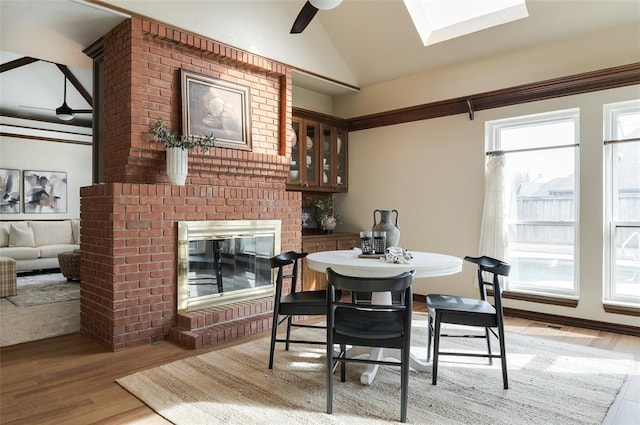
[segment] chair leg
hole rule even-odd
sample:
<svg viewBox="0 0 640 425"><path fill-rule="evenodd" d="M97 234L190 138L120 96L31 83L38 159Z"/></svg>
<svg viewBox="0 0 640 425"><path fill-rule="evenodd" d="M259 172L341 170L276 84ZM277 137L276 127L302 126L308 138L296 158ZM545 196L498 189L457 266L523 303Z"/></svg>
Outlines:
<svg viewBox="0 0 640 425"><path fill-rule="evenodd" d="M342 360L341 365L341 382L345 382L346 380L346 362ZM346 356L346 345L342 344L340 346L340 352L339 356L344 359Z"/></svg>
<svg viewBox="0 0 640 425"><path fill-rule="evenodd" d="M401 381L401 422L406 422L407 420L408 388L409 376L409 348L402 349Z"/></svg>
<svg viewBox="0 0 640 425"><path fill-rule="evenodd" d="M491 356L492 352L491 351L490 332L489 328L485 328L485 336L487 344L487 350L490 357L488 357L489 361L489 365L492 365L493 363L493 359Z"/></svg>
<svg viewBox="0 0 640 425"><path fill-rule="evenodd" d="M290 345L289 341L290 341L291 328L292 322L292 315L288 316L287 323L286 337L285 350L288 351L289 351Z"/></svg>
<svg viewBox="0 0 640 425"><path fill-rule="evenodd" d="M326 395L327 413L330 414L332 413L333 386L333 374L336 363L334 359L333 344L327 344L326 356L327 358L326 383Z"/></svg>
<svg viewBox="0 0 640 425"><path fill-rule="evenodd" d="M277 334L278 320L278 316L277 309L274 308L274 311L272 327L270 347L269 365L269 369L273 369L274 355L275 347Z"/></svg>
<svg viewBox="0 0 640 425"><path fill-rule="evenodd" d="M508 389L509 387L508 385L507 368L506 347L504 335L504 329L502 325L498 325L499 337L500 350L502 366L503 385L504 389Z"/></svg>
<svg viewBox="0 0 640 425"><path fill-rule="evenodd" d="M431 314L428 315L427 326L428 330L427 328L428 333L427 338L427 353L426 362L429 362L431 359L431 347L433 335L433 331L432 326L433 326Z"/></svg>
<svg viewBox="0 0 640 425"><path fill-rule="evenodd" d="M436 385L437 381L438 364L439 356L439 348L440 338L441 324L439 316L437 312L436 312L434 332L433 339L434 337L433 346L434 346L433 351L432 381L432 385Z"/></svg>

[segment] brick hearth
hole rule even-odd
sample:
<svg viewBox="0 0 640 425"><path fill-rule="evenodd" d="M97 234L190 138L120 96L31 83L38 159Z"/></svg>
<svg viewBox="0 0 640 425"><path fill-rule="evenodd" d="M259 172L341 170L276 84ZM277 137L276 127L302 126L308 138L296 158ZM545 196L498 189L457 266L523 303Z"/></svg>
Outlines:
<svg viewBox="0 0 640 425"><path fill-rule="evenodd" d="M273 298L269 297L243 302L234 303L203 309L193 312L177 314L177 326L171 328L169 332L169 339L188 348L196 349L215 345L263 331L271 328L273 309Z"/></svg>
<svg viewBox="0 0 640 425"><path fill-rule="evenodd" d="M285 184L289 169L290 147L286 142L286 131L291 121L291 70L284 65L180 30L140 18L133 18L124 22L105 35L98 53L104 69L104 93L102 105L104 124L104 175L101 183L81 188L81 275L81 330L114 351L169 338L195 348L266 329L270 326L271 300L261 300L218 307L184 315L177 316L177 222L184 220L282 220L281 250L301 249L300 192L286 192ZM159 118L168 123L173 131L181 133L180 68L211 77L246 85L250 90L252 152L216 147L205 153L190 152L189 173L185 187L167 184L164 148L148 134L149 125Z"/></svg>

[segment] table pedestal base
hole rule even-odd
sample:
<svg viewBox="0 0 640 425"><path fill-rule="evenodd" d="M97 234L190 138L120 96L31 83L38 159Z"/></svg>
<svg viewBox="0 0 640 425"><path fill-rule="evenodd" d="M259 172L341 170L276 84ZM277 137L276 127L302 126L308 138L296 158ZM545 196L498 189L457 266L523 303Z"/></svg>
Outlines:
<svg viewBox="0 0 640 425"><path fill-rule="evenodd" d="M392 359L400 361L401 357L401 353L399 349L376 348L366 347L352 347L348 352L349 357L355 357L363 355L369 356L369 358L377 360ZM363 385L371 385L379 369L380 365L376 364L370 364L362 374L360 380ZM432 363L421 360L411 353L410 356L410 367L419 372L426 372L431 371Z"/></svg>

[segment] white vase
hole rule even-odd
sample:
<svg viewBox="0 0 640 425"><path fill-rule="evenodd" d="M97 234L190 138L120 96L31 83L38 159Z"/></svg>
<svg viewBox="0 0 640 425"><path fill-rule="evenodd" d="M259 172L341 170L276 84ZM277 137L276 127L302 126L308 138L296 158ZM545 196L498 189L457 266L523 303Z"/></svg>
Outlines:
<svg viewBox="0 0 640 425"><path fill-rule="evenodd" d="M331 216L324 218L321 222L322 229L330 233L334 230L337 225L337 220L334 216Z"/></svg>
<svg viewBox="0 0 640 425"><path fill-rule="evenodd" d="M172 148L167 148L167 155L166 159L167 169L167 174L170 184L184 186L188 171L188 150L177 147Z"/></svg>

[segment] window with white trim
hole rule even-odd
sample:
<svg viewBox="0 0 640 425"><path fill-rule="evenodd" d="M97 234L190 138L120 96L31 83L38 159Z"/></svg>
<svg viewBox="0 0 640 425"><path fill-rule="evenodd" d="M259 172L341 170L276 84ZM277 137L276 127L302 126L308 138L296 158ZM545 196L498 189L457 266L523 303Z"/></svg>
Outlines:
<svg viewBox="0 0 640 425"><path fill-rule="evenodd" d="M571 109L486 122L486 147L488 155L504 154L507 180L510 191L507 231L508 235L507 260L512 266L506 289L507 291L551 296L578 297L577 246L578 187L579 109Z"/></svg>
<svg viewBox="0 0 640 425"><path fill-rule="evenodd" d="M604 301L640 307L640 100L604 105L606 196L605 284L604 293Z"/></svg>

